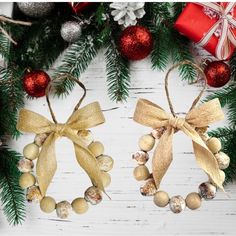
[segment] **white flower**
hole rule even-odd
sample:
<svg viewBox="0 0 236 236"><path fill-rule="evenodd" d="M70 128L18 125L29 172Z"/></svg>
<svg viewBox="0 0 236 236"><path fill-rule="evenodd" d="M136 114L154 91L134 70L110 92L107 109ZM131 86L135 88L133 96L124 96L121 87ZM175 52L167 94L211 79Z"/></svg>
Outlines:
<svg viewBox="0 0 236 236"><path fill-rule="evenodd" d="M118 21L118 24L127 27L131 25L136 25L138 19L142 18L145 14L144 5L146 4L143 2L114 2L110 4L110 8L114 9L116 10L112 10L111 14L114 18L115 21Z"/></svg>

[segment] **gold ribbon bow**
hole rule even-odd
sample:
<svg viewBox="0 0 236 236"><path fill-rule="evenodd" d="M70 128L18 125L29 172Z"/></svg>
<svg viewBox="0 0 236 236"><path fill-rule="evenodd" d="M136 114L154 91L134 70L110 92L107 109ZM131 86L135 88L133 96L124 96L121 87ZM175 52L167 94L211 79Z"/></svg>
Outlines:
<svg viewBox="0 0 236 236"><path fill-rule="evenodd" d="M165 82L166 82L166 89L168 101L173 114L170 114L165 111L159 106L145 99L139 99L136 108L133 119L140 124L153 128L166 127L166 130L160 139L155 149L152 164L153 177L158 190L162 179L169 167L173 159L172 150L172 144L173 136L176 130L181 130L189 137L192 139L193 147L196 159L197 162L200 166L211 178L219 188L223 189L223 182L220 176L220 171L215 157L211 151L210 151L201 137L195 129L208 126L208 125L224 118L224 115L220 103L218 99L214 99L203 104L197 107L194 107L199 100L205 88L201 92L193 104L189 112L187 113L185 118L180 118L176 116L173 110L172 104L169 98L169 93L167 87L168 83L167 82L169 72L173 69L181 64L190 64L199 70L204 76L204 74L200 68L194 64L185 61L172 67L167 74Z"/></svg>
<svg viewBox="0 0 236 236"><path fill-rule="evenodd" d="M78 131L88 129L96 126L105 122L105 120L98 101L87 105L80 109L76 109L72 114L65 124L53 123L46 118L39 114L26 109L21 109L19 115L17 129L24 132L28 132L37 134L48 133L49 135L43 144L37 162L36 169L36 173L39 186L42 195L45 196L48 186L49 186L57 168L57 164L55 152L55 141L62 136L66 137L73 142L75 151L76 158L79 164L86 172L90 178L94 186L98 187L100 190L104 191L104 189L100 175L99 167L96 159L93 154L89 151L82 138L77 135ZM80 104L85 96L85 93L84 95L77 106ZM51 107L49 102L50 111L52 112ZM55 116L52 115L54 121Z"/></svg>

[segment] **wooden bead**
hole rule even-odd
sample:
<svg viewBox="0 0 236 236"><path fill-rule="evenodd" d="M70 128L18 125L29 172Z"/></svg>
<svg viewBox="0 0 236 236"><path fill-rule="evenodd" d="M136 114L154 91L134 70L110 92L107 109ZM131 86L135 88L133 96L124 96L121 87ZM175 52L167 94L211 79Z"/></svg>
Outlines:
<svg viewBox="0 0 236 236"><path fill-rule="evenodd" d="M54 199L52 197L46 196L40 201L40 207L42 211L46 213L50 213L54 211L56 207L56 203Z"/></svg>
<svg viewBox="0 0 236 236"><path fill-rule="evenodd" d="M143 186L140 187L140 193L144 196L153 196L156 192L157 191L154 179L152 178L150 178L146 180Z"/></svg>
<svg viewBox="0 0 236 236"><path fill-rule="evenodd" d="M35 177L32 174L28 173L24 173L20 176L19 180L19 184L22 189L25 189L34 185L36 181Z"/></svg>
<svg viewBox="0 0 236 236"><path fill-rule="evenodd" d="M89 207L87 201L83 198L77 198L75 199L74 199L71 205L72 205L72 209L73 209L75 213L79 214L83 214L83 213L87 212L87 211Z"/></svg>
<svg viewBox="0 0 236 236"><path fill-rule="evenodd" d="M148 161L149 157L148 153L143 151L138 151L132 155L132 157L135 161L136 160L139 165L143 165Z"/></svg>
<svg viewBox="0 0 236 236"><path fill-rule="evenodd" d="M84 195L85 200L89 202L93 205L95 205L101 202L102 200L102 194L100 190L96 187L94 186L89 187L85 192Z"/></svg>
<svg viewBox="0 0 236 236"><path fill-rule="evenodd" d="M98 141L94 141L96 142L92 142L88 147L89 150L93 153L95 157L97 157L103 154L104 152L104 147L102 143Z"/></svg>
<svg viewBox="0 0 236 236"><path fill-rule="evenodd" d="M223 170L227 168L228 168L228 167L230 163L230 159L228 155L227 156L224 152L220 152L215 155L215 156L218 163L220 169Z"/></svg>
<svg viewBox="0 0 236 236"><path fill-rule="evenodd" d="M33 160L37 158L39 154L39 148L36 144L32 143L27 145L26 145L23 150L23 154L25 157L26 158L30 160Z"/></svg>
<svg viewBox="0 0 236 236"><path fill-rule="evenodd" d="M41 193L38 187L37 186L33 186L29 188L28 188L26 196L27 201L29 202L33 202L38 203L40 200L41 202L42 197Z"/></svg>
<svg viewBox="0 0 236 236"><path fill-rule="evenodd" d="M213 199L215 197L216 193L216 186L215 186L208 182L205 182L199 185L199 193L201 197L207 200L209 199Z"/></svg>
<svg viewBox="0 0 236 236"><path fill-rule="evenodd" d="M167 193L163 191L159 191L155 193L154 198L153 200L156 205L160 207L166 207L164 206L168 205L169 201L169 198L168 193Z"/></svg>
<svg viewBox="0 0 236 236"><path fill-rule="evenodd" d="M155 138L152 135L148 134L147 135L143 135L139 140L138 144L140 149L147 152L151 150L154 146L155 142Z"/></svg>
<svg viewBox="0 0 236 236"><path fill-rule="evenodd" d="M188 208L192 210L198 209L201 205L201 198L199 194L195 192L191 192L193 193L189 193L187 196L185 201Z"/></svg>
<svg viewBox="0 0 236 236"><path fill-rule="evenodd" d="M67 201L63 201L59 202L56 206L56 212L58 217L62 219L64 219L68 218L69 215L72 209L71 204Z"/></svg>
<svg viewBox="0 0 236 236"><path fill-rule="evenodd" d="M78 136L82 138L84 142L87 146L92 143L94 139L93 136L92 132L89 130L81 130L79 131L78 132Z"/></svg>
<svg viewBox="0 0 236 236"><path fill-rule="evenodd" d="M135 179L139 181L148 179L150 175L148 168L144 165L139 165L141 166L138 166L134 169L133 174L135 178Z"/></svg>
<svg viewBox="0 0 236 236"><path fill-rule="evenodd" d="M114 160L113 162L113 160L110 156L106 155L99 155L101 156L97 157L98 164L101 171L105 171L106 172L110 171L113 167Z"/></svg>
<svg viewBox="0 0 236 236"><path fill-rule="evenodd" d="M111 177L107 172L101 171L101 177L104 188L105 187L109 186L111 182Z"/></svg>
<svg viewBox="0 0 236 236"><path fill-rule="evenodd" d="M34 166L34 163L30 160L25 158L21 158L23 159L20 159L17 165L18 168L20 172L24 173L29 172L31 172Z"/></svg>
<svg viewBox="0 0 236 236"><path fill-rule="evenodd" d="M182 197L178 195L179 196L175 196L170 199L169 204L170 208L173 213L179 213L183 211L185 209L186 205L185 201Z"/></svg>
<svg viewBox="0 0 236 236"><path fill-rule="evenodd" d="M218 153L221 149L222 148L220 140L217 138L213 137L209 139L208 138L206 145L207 143L207 146L213 154L214 154Z"/></svg>

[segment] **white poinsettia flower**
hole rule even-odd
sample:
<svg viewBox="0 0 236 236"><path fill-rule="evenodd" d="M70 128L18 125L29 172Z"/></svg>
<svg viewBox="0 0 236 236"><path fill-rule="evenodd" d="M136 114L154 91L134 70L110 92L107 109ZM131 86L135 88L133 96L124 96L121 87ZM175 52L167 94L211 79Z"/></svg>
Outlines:
<svg viewBox="0 0 236 236"><path fill-rule="evenodd" d="M145 14L144 5L146 4L143 2L114 2L110 4L110 8L111 8L115 10L112 10L111 14L114 18L115 21L118 21L118 24L127 27L131 25L136 25L138 19L142 18Z"/></svg>

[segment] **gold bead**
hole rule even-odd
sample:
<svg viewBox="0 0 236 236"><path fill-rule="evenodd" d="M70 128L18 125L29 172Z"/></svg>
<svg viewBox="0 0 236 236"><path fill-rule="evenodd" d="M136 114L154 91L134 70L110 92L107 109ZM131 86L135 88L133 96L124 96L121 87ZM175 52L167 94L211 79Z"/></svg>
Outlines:
<svg viewBox="0 0 236 236"><path fill-rule="evenodd" d="M46 213L50 213L54 211L56 207L56 203L54 199L53 198L49 196L45 196L40 202L40 207L42 211Z"/></svg>
<svg viewBox="0 0 236 236"><path fill-rule="evenodd" d="M220 169L223 170L227 168L228 168L228 167L230 163L230 159L228 155L227 156L224 152L220 152L215 155L215 156L218 163Z"/></svg>
<svg viewBox="0 0 236 236"><path fill-rule="evenodd" d="M87 201L83 198L77 198L75 199L74 199L71 205L72 205L72 209L76 212L75 213L79 214L83 214L83 213L87 212L87 211L89 207Z"/></svg>
<svg viewBox="0 0 236 236"><path fill-rule="evenodd" d="M135 179L139 181L148 179L150 175L148 168L144 165L139 165L141 166L138 166L134 169L133 174L135 178Z"/></svg>
<svg viewBox="0 0 236 236"><path fill-rule="evenodd" d="M113 167L114 160L113 162L113 160L110 156L106 155L99 155L101 156L97 157L98 164L101 171L105 171L106 172L110 171Z"/></svg>
<svg viewBox="0 0 236 236"><path fill-rule="evenodd" d="M154 198L153 200L156 205L160 207L166 207L164 206L168 205L169 201L169 198L168 193L167 193L163 191L159 191L155 193Z"/></svg>
<svg viewBox="0 0 236 236"><path fill-rule="evenodd" d="M107 172L101 171L101 177L104 188L105 187L109 186L111 182L111 178L109 174Z"/></svg>
<svg viewBox="0 0 236 236"><path fill-rule="evenodd" d="M94 139L93 136L92 132L89 130L82 130L78 131L78 136L81 137L87 146L92 143Z"/></svg>
<svg viewBox="0 0 236 236"><path fill-rule="evenodd" d="M188 208L192 210L198 209L201 205L201 198L199 194L195 192L191 192L193 193L189 193L186 198L185 201Z"/></svg>
<svg viewBox="0 0 236 236"><path fill-rule="evenodd" d="M39 154L39 148L36 144L32 143L27 145L26 145L23 150L23 154L25 157L26 158L30 160L33 160L37 158Z"/></svg>
<svg viewBox="0 0 236 236"><path fill-rule="evenodd" d="M28 173L24 173L20 176L19 180L19 184L22 189L25 189L34 185L36 181L35 177L32 174Z"/></svg>
<svg viewBox="0 0 236 236"><path fill-rule="evenodd" d="M93 153L95 157L97 157L103 154L104 152L104 147L102 143L98 141L94 141L96 142L92 142L88 147L89 150Z"/></svg>
<svg viewBox="0 0 236 236"><path fill-rule="evenodd" d="M206 145L207 143L207 146L213 154L214 154L218 153L221 149L222 148L220 140L217 138L213 137L209 139L208 138Z"/></svg>
<svg viewBox="0 0 236 236"><path fill-rule="evenodd" d="M147 152L151 150L154 146L155 142L155 138L152 135L148 134L147 135L143 135L139 140L138 144L140 149Z"/></svg>

